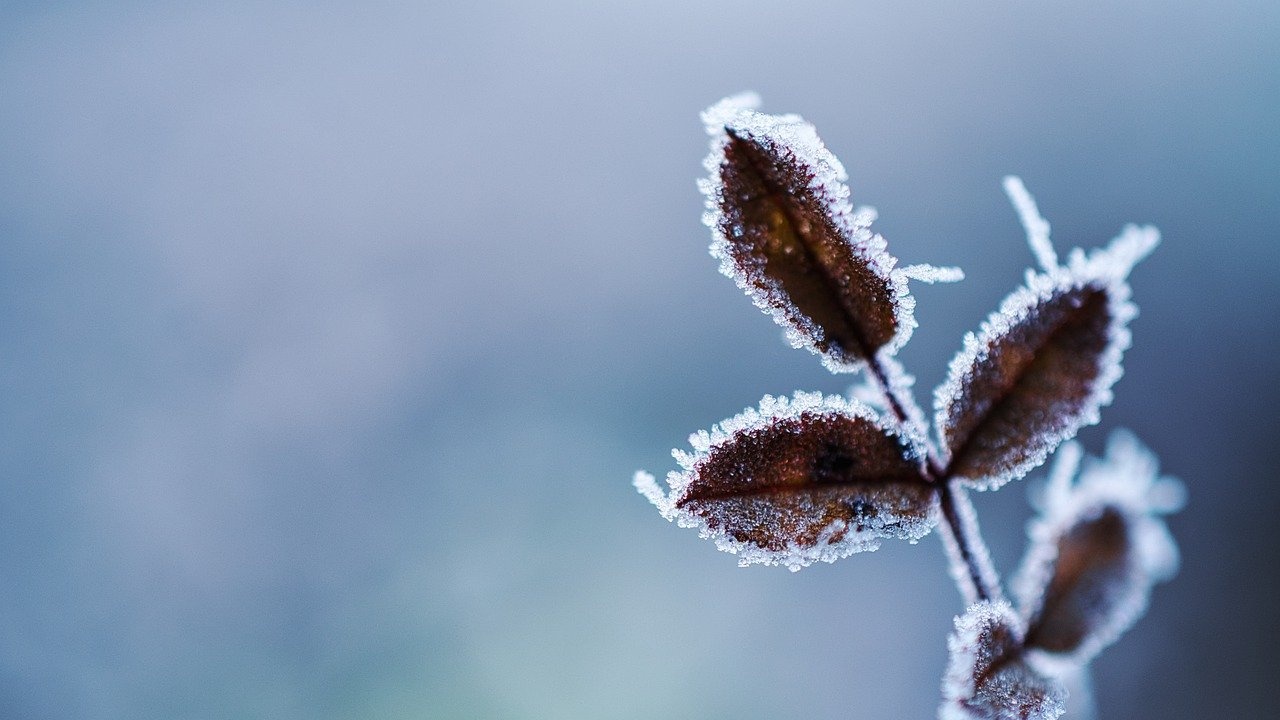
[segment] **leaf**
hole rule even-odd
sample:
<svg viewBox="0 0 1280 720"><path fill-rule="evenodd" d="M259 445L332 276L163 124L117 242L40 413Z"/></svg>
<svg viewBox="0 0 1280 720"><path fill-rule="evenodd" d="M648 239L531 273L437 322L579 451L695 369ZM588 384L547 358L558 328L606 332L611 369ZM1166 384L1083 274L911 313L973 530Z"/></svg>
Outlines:
<svg viewBox="0 0 1280 720"><path fill-rule="evenodd" d="M1032 628L1030 641L1033 646L1053 653L1068 654L1075 652L1098 627L1108 624L1116 608L1132 604L1137 570L1131 561L1132 545L1129 537L1131 530L1128 518L1114 508L1099 508L1097 517L1083 517L1057 538L1054 571L1042 605Z"/></svg>
<svg viewBox="0 0 1280 720"><path fill-rule="evenodd" d="M1032 543L1014 586L1029 623L1027 646L1042 651L1067 664L1083 665L1131 626L1145 612L1153 585L1174 575L1178 564L1177 548L1160 516L1180 506L1180 484L1171 478L1159 478L1154 456L1125 431L1113 433L1105 459L1088 462L1078 483L1072 483L1080 455L1077 444L1068 445L1055 464L1050 485L1044 495L1042 514L1028 527Z"/></svg>
<svg viewBox="0 0 1280 720"><path fill-rule="evenodd" d="M708 204L704 220L713 230L712 255L721 261L720 271L730 277L786 330L793 347L806 347L820 356L832 372L852 372L881 350L890 355L905 343L916 323L912 315L915 300L907 293L907 274L933 282L959 280L958 270L912 266L909 272L894 269L897 260L886 252L884 239L870 231L874 211L852 211L844 167L824 146L812 126L796 115L768 115L752 110L759 98L743 96L723 101L702 114L713 143L705 164L711 176L700 183Z"/></svg>
<svg viewBox="0 0 1280 720"><path fill-rule="evenodd" d="M783 564L795 570L819 560L830 562L856 552L876 549L883 538L920 539L936 524L936 493L922 475L923 452L918 438L907 437L895 426L882 423L868 407L838 397L798 392L792 400L765 396L758 411L751 409L691 438L695 453L673 452L685 471L668 474L669 493L663 493L651 475L638 472L634 483L669 520L700 529L703 537L713 538L720 549L740 555L740 564Z"/></svg>
<svg viewBox="0 0 1280 720"><path fill-rule="evenodd" d="M1057 680L1043 675L1027 664L1022 652L1022 635L1017 617L1007 602L983 601L970 606L964 615L956 618L954 633L947 639L950 658L943 685L944 700L939 710L940 720L1048 720L1059 717L1064 711L1066 691Z"/></svg>
<svg viewBox="0 0 1280 720"><path fill-rule="evenodd" d="M1080 427L1098 422L1100 407L1112 401L1111 387L1122 373L1120 362L1131 341L1127 323L1136 315L1126 278L1133 265L1153 248L1159 239L1155 229L1130 226L1105 249L1088 255L1074 250L1067 265L1050 267L1041 273L1028 272L1026 285L1014 291L984 323L979 333L966 336L963 350L952 361L947 379L935 392L936 422L944 449L950 455L948 474L980 489L993 489L1041 464L1061 442L1074 436ZM1057 258L1047 246L1047 224L1034 228L1041 263Z"/></svg>

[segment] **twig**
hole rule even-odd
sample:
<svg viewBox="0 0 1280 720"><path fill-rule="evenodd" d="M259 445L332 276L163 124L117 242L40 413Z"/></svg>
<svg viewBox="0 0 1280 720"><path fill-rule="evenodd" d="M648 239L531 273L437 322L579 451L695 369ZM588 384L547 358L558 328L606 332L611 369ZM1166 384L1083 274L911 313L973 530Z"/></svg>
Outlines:
<svg viewBox="0 0 1280 720"><path fill-rule="evenodd" d="M964 489L951 482L949 468L940 460L939 453L923 428L914 428L926 439L927 455L924 471L927 479L936 485L943 522L943 538L950 554L965 571L953 573L958 587L968 604L986 600L1000 600L1004 598L998 574L991 563L989 552L978 527L975 514ZM900 397L896 387L889 381L888 373L879 357L873 354L868 360L869 373L885 397L887 406L898 420L905 425L916 424L912 418L920 415L911 396ZM908 403L916 412L907 412Z"/></svg>

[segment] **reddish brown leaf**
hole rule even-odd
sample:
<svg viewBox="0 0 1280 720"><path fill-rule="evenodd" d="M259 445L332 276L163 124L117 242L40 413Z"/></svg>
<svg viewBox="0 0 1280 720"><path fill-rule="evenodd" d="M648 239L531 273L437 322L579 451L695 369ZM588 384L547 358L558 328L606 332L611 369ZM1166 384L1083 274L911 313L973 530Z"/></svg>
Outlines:
<svg viewBox="0 0 1280 720"><path fill-rule="evenodd" d="M1158 237L1151 229L1129 228L1106 249L1087 257L1076 251L1069 265L1029 276L1027 285L1013 292L983 325L979 334L966 336L964 350L952 361L947 381L936 392L937 422L943 446L950 456L948 474L981 489L994 488L1035 468L1063 441L1073 436L1081 426L1098 422L1100 407L1112 401L1111 387L1121 374L1120 360L1131 339L1126 325L1136 314L1125 279L1133 263L1153 247Z"/></svg>
<svg viewBox="0 0 1280 720"><path fill-rule="evenodd" d="M795 569L818 560L830 561L858 551L874 549L884 537L918 540L933 527L936 502L933 487L924 481L921 471L921 452L916 444L879 422L868 408L838 398L800 393L791 402L766 397L759 412L752 410L722 423L709 434L694 436L695 454L676 453L686 471L669 475L670 494L662 494L650 476L640 475L636 483L669 519L700 528L723 549L740 554L744 563L784 564Z"/></svg>
<svg viewBox="0 0 1280 720"><path fill-rule="evenodd" d="M895 349L904 342L914 326L904 273L892 270L896 260L885 252L883 239L870 233L870 215L853 216L843 168L818 139L811 125L796 116L771 116L723 103L704 115L715 140L707 164L712 176L702 186L708 197L708 221L716 235L711 252L722 261L721 270L731 277L785 328L795 346L806 346L819 354L832 371L851 371L882 348Z"/></svg>
<svg viewBox="0 0 1280 720"><path fill-rule="evenodd" d="M1059 717L1064 712L1065 690L1057 680L1043 675L1027 664L1023 656L1022 634L1017 618L1007 603L985 601L970 606L964 615L956 619L956 628L948 642L950 659L943 687L944 701L939 713L940 720L1048 720Z"/></svg>
<svg viewBox="0 0 1280 720"><path fill-rule="evenodd" d="M1152 585L1177 571L1177 550L1159 514L1177 507L1177 503L1163 505L1161 496L1181 488L1173 479L1158 479L1154 458L1129 434L1114 433L1106 459L1088 464L1078 484L1070 483L1080 451L1073 444L1064 448L1065 461L1055 463L1053 481L1045 494L1043 513L1028 529L1033 541L1015 586L1030 619L1026 644L1074 664L1085 664L1103 647L1113 641L1145 611Z"/></svg>
<svg viewBox="0 0 1280 720"><path fill-rule="evenodd" d="M952 452L951 475L977 482L1012 479L1044 459L1050 444L1080 424L1096 391L1102 368L1102 354L1108 345L1112 317L1105 288L1087 286L1056 288L1036 300L1015 323L988 334L973 363L963 370L958 393L948 404L940 421L944 444Z"/></svg>
<svg viewBox="0 0 1280 720"><path fill-rule="evenodd" d="M1107 508L1096 518L1082 522L1073 527L1059 539L1053 575L1045 592L1044 602L1029 632L1027 644L1053 653L1070 653L1078 648L1096 626L1099 615L1123 598L1115 596L1131 585L1126 579L1136 571L1131 566L1131 548L1127 519L1114 508Z"/></svg>

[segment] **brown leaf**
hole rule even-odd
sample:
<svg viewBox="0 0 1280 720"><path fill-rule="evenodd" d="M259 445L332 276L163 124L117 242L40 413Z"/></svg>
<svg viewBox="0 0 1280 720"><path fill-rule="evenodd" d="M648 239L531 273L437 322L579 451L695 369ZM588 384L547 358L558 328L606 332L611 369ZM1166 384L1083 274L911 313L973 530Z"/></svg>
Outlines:
<svg viewBox="0 0 1280 720"><path fill-rule="evenodd" d="M870 233L870 215L853 216L843 168L818 139L811 125L796 116L771 116L727 104L728 100L704 114L714 138L707 164L712 176L702 185L708 199L708 221L716 235L711 252L722 261L721 270L731 277L784 327L795 346L806 346L822 356L827 367L838 372L854 370L883 347L894 350L904 342L914 325L904 274L892 270L896 260L885 252L883 239Z"/></svg>
<svg viewBox="0 0 1280 720"><path fill-rule="evenodd" d="M839 398L800 393L791 402L766 397L759 412L752 410L722 423L712 433L693 436L696 454L676 453L686 472L669 475L670 495L663 495L649 476L640 476L636 483L667 517L700 528L723 549L740 554L744 563L784 564L795 569L818 560L832 561L857 551L874 549L884 537L916 540L932 529L936 504L934 488L922 478L920 446L879 422L868 408Z"/></svg>
<svg viewBox="0 0 1280 720"><path fill-rule="evenodd" d="M1133 263L1148 252L1158 238L1153 229L1129 228L1106 249L1087 256L1076 250L1067 267L1054 267L1042 274L1029 274L1027 285L1013 292L985 322L979 334L966 336L965 347L952 362L947 380L936 392L937 423L944 448L950 455L948 474L981 489L993 489L1041 464L1061 442L1074 436L1081 426L1098 422L1100 407L1112 401L1111 387L1121 374L1120 360L1131 339L1126 325L1136 314L1125 278Z"/></svg>
<svg viewBox="0 0 1280 720"><path fill-rule="evenodd" d="M1048 651L1062 654L1074 652L1097 627L1102 617L1126 595L1126 591L1132 584L1128 579L1136 572L1131 563L1131 546L1126 518L1116 508L1106 508L1098 517L1079 523L1066 532L1057 542L1057 557L1051 579L1044 595L1044 602L1028 633L1028 645Z"/></svg>
<svg viewBox="0 0 1280 720"><path fill-rule="evenodd" d="M1154 583L1171 577L1177 568L1177 550L1160 515L1178 506L1162 504L1162 496L1181 487L1171 478L1159 479L1153 456L1128 433L1116 432L1111 438L1106 459L1089 462L1078 484L1071 483L1080 452L1074 443L1063 448L1064 459L1055 463L1051 482L1044 494L1042 514L1028 527L1032 543L1014 586L1030 619L1026 644L1074 664L1084 664L1127 629L1144 612Z"/></svg>
<svg viewBox="0 0 1280 720"><path fill-rule="evenodd" d="M1022 653L1022 636L1016 615L1007 603L984 601L970 606L964 615L956 619L956 629L948 641L950 659L943 686L944 701L939 713L940 720L1049 720L1064 713L1065 690L1057 680L1045 676L1027 664Z"/></svg>

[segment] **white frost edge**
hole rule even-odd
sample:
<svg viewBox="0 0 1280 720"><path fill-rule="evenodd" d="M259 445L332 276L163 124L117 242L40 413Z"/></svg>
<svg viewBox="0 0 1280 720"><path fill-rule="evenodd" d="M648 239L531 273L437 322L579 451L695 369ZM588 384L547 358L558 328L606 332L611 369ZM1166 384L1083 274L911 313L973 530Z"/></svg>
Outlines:
<svg viewBox="0 0 1280 720"><path fill-rule="evenodd" d="M969 605L964 613L954 618L954 629L947 639L949 662L943 678L943 696L946 701L958 702L974 698L977 692L974 675L980 664L988 667L997 659L990 656L999 648L986 647L981 643L982 635L995 626L1006 626L1013 636L1015 647L1021 644L1023 632L1019 619L1007 601L979 601ZM952 713L941 712L949 706L945 704L938 715L944 720L955 718L967 719L972 716L959 707L951 707Z"/></svg>
<svg viewBox="0 0 1280 720"><path fill-rule="evenodd" d="M898 438L911 457L923 461L925 452L922 437L880 418L869 406L834 395L825 396L821 393L797 392L790 398L765 395L757 408L750 408L713 426L710 431L698 431L688 437L693 453L676 448L671 453L683 470L669 472L666 479L668 490L663 491L653 474L638 470L633 477L633 486L658 509L662 516L680 526L699 529L700 538L713 540L719 550L738 555L740 567L754 564L787 566L793 572L819 561L831 563L859 552L877 550L884 538L907 540L914 543L929 533L937 523L937 503L924 521L902 524L891 530L884 526L899 518L883 514L857 532L842 521L835 521L821 533L818 542L810 548L793 544L778 552L736 539L724 531L710 527L705 518L677 506L695 475L698 465L717 448L732 441L739 433L765 427L778 420L799 418L803 414L854 416L869 420L889 436ZM829 542L840 530L847 530L841 540Z"/></svg>
<svg viewBox="0 0 1280 720"><path fill-rule="evenodd" d="M804 348L819 356L824 366L833 373L855 372L865 365L865 360L846 362L820 350L817 343L823 338L823 330L798 311L773 282L763 290L739 272L732 259L729 241L720 226L723 215L720 208L724 187L719 173L729 139L725 128L775 149L786 151L814 171L808 187L817 196L824 199L841 234L847 238L856 257L866 261L871 269L888 283L897 330L892 340L877 350L884 355L892 355L907 342L917 325L914 315L915 299L910 295L907 280L914 276L934 278L925 282L953 281L957 271L953 268L937 268L927 272L922 265L895 270L897 259L887 252L886 239L870 230L877 215L872 207L852 209L845 168L820 140L814 126L796 114L772 115L759 112L760 96L750 91L723 99L700 114L710 138L710 151L703 163L708 175L697 183L706 200L703 221L713 232L710 254L719 261L720 272L730 278L785 330L787 340L794 348Z"/></svg>
<svg viewBox="0 0 1280 720"><path fill-rule="evenodd" d="M1040 514L1028 524L1029 549L1011 585L1023 619L1028 620L1040 610L1044 591L1055 569L1058 539L1078 523L1098 516L1108 507L1123 514L1133 543L1132 554L1133 569L1124 600L1093 630L1072 654L1036 652L1037 665L1061 674L1086 665L1094 656L1128 630L1146 611L1153 586L1176 576L1180 563L1178 548L1161 516L1178 511L1186 501L1184 485L1174 477L1160 476L1157 458L1130 431L1120 429L1111 433L1104 458L1086 458L1081 468L1082 450L1077 442L1066 443L1055 460L1047 485L1038 503Z"/></svg>
<svg viewBox="0 0 1280 720"><path fill-rule="evenodd" d="M1069 720L1097 720L1098 715L1092 679L1092 674L1088 666L1079 666L1061 672L1056 676L1066 689L1069 700L1065 708L1069 711ZM1048 675L1052 671L1039 668L1034 661L1035 657L1029 657L1030 664L1038 670Z"/></svg>
<svg viewBox="0 0 1280 720"><path fill-rule="evenodd" d="M1123 374L1122 358L1132 342L1128 324L1138 313L1137 306L1130 301L1131 291L1127 278L1133 267L1159 245L1159 231L1151 226L1128 225L1105 248L1097 248L1087 253L1077 247L1069 253L1067 265L1058 265L1052 247L1036 249L1040 230L1033 219L1039 217L1031 197L1016 177L1010 176L1006 181L1006 189L1020 212L1035 215L1023 218L1033 250L1043 265L1052 257L1055 264L1041 272L1027 271L1024 285L1014 290L982 324L978 332L965 334L962 350L950 362L947 378L934 392L935 426L939 446L945 453L949 446L944 435L948 411L978 365L986 360L988 347L994 340L1025 320L1039 304L1056 294L1092 285L1106 290L1111 321L1108 330L1109 340L1099 360L1099 373L1079 415L1059 431L1042 436L1025 461L998 476L966 479L966 484L977 490L994 490L1038 467L1062 442L1075 436L1079 429L1099 422L1101 408L1110 404L1114 397L1112 388ZM1044 223L1043 241L1048 244L1048 225Z"/></svg>
<svg viewBox="0 0 1280 720"><path fill-rule="evenodd" d="M949 662L943 678L943 702L938 711L939 720L986 720L989 716L965 705L978 697L979 689L974 681L975 670L984 665L982 674L988 674L990 665L1001 658L992 656L1001 648L984 646L981 642L983 634L993 627L1003 626L1009 630L1013 639L1011 652L1019 652L1024 632L1020 619L1007 601L982 601L971 604L962 615L954 618L954 631L948 638ZM1063 714L1066 691L1058 685L1056 695L1052 693L1047 697L1044 713L1035 716L1041 718L1057 718ZM1049 677L1040 677L1048 688L1053 690L1057 680ZM988 675L988 682L997 680L997 674ZM1031 672L1036 672L1034 668L1027 668Z"/></svg>

